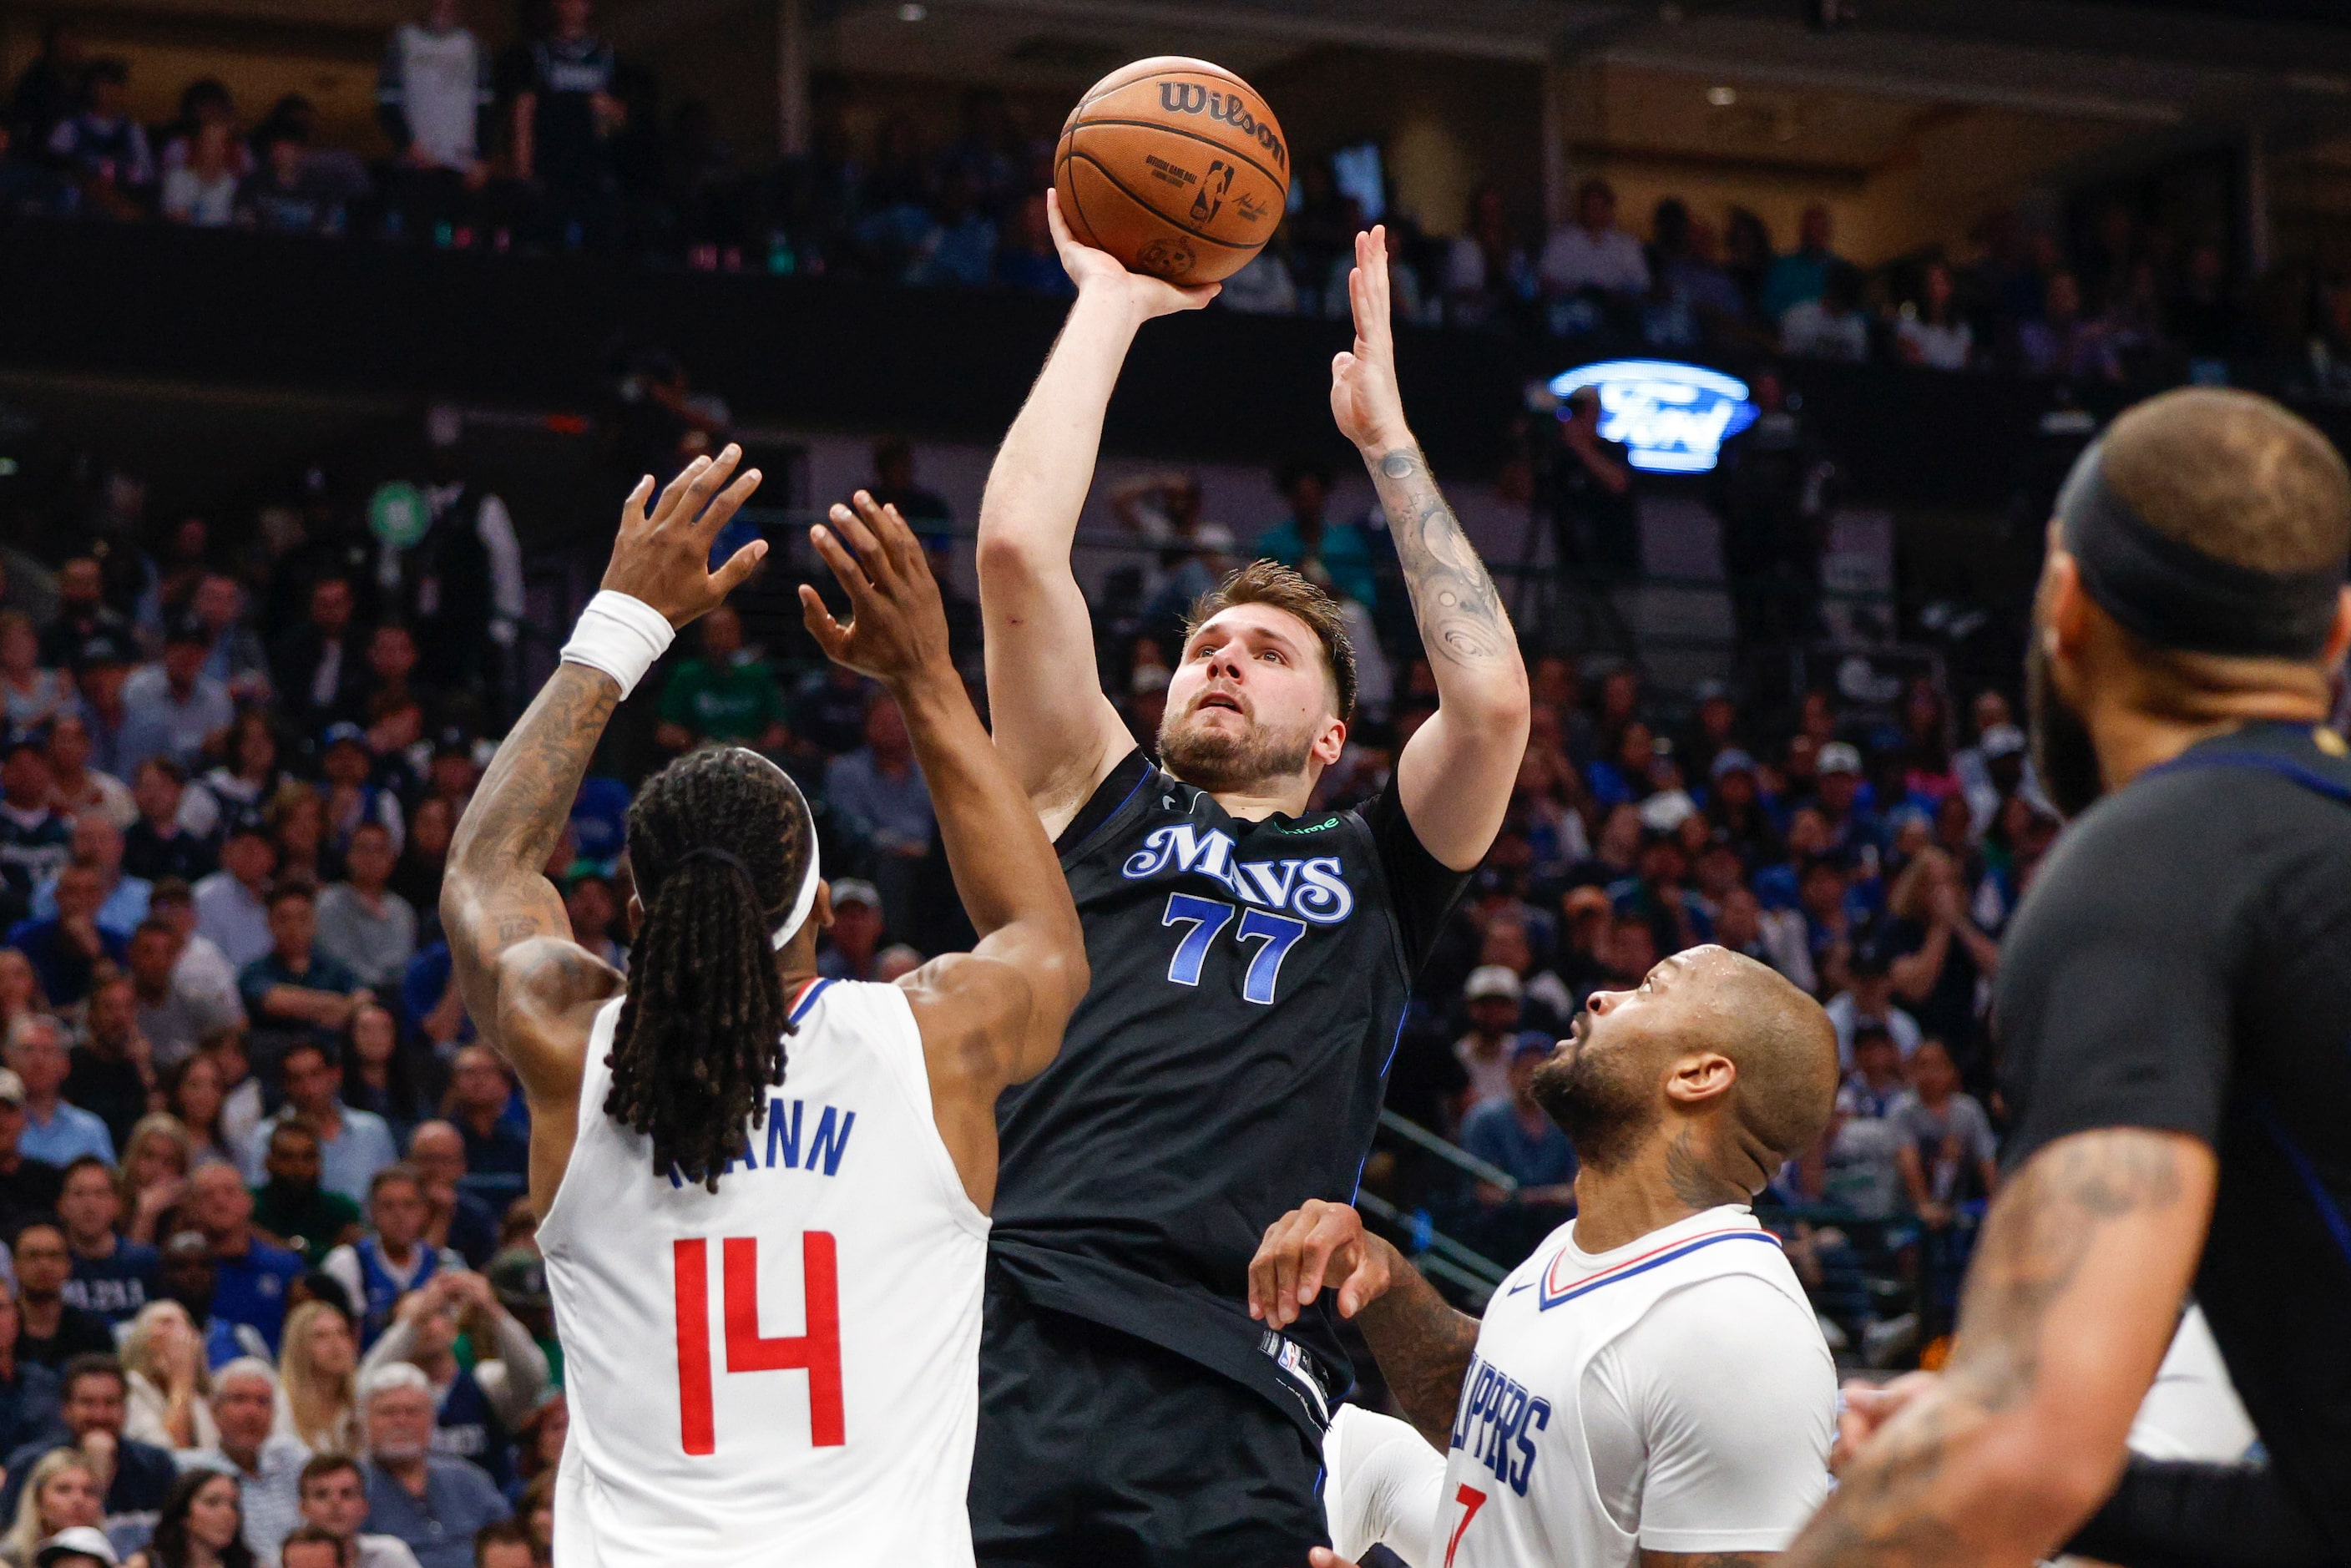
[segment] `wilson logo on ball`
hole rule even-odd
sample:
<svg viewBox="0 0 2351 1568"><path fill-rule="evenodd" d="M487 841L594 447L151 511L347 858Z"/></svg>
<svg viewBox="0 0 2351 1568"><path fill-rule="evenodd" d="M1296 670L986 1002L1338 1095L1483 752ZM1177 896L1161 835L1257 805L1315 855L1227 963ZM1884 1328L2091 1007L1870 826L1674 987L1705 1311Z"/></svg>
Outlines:
<svg viewBox="0 0 2351 1568"><path fill-rule="evenodd" d="M1259 121L1239 95L1216 92L1197 83L1164 81L1159 84L1161 108L1167 112L1206 116L1227 124L1257 140L1260 146L1271 153L1277 167L1286 170L1286 149L1272 127Z"/></svg>

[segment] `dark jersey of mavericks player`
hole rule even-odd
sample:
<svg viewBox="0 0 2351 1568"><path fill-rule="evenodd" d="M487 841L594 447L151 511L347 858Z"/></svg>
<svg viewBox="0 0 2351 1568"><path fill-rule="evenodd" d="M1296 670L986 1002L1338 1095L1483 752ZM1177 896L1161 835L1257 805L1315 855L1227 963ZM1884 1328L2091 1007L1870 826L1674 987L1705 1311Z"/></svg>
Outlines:
<svg viewBox="0 0 2351 1568"><path fill-rule="evenodd" d="M2011 1170L2049 1143L2083 1131L2122 1126L2187 1134L2210 1145L2219 1157L2219 1189L2195 1287L2284 1498L2338 1554L2351 1552L2351 758L2333 731L2264 723L2202 742L2094 807L2073 825L2042 867L2005 942L1994 1009L2005 1096L2017 1122L2004 1156Z"/></svg>
<svg viewBox="0 0 2351 1568"><path fill-rule="evenodd" d="M1247 1268L1267 1227L1307 1197L1349 1202L1370 1144L1412 978L1468 878L1434 860L1410 828L1393 784L1369 809L1242 821L1135 751L1115 767L1057 844L1084 928L1093 980L1051 1068L999 1101L1001 1176L991 1239L998 1277L1034 1305L1084 1318L1159 1344L1268 1395L1316 1437L1349 1378L1348 1366L1319 1304L1281 1338L1247 1317Z"/></svg>

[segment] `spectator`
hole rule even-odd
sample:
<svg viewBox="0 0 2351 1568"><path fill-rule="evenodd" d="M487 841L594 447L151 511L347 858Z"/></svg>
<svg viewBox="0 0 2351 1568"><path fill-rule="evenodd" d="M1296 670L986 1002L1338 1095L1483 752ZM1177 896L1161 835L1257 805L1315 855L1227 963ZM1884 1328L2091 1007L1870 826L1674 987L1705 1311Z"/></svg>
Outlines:
<svg viewBox="0 0 2351 1568"><path fill-rule="evenodd" d="M70 1273L60 1292L67 1305L93 1315L111 1329L132 1319L156 1297L160 1289L160 1254L152 1245L124 1239L119 1230L124 1207L112 1173L104 1160L83 1155L64 1170L57 1210L69 1254Z"/></svg>
<svg viewBox="0 0 2351 1568"><path fill-rule="evenodd" d="M71 1048L69 1071L60 1093L71 1103L96 1114L106 1127L110 1153L127 1139L135 1124L149 1112L156 1085L150 1048L137 1030L137 995L128 974L113 971L99 980L86 1003L82 1039Z"/></svg>
<svg viewBox="0 0 2351 1568"><path fill-rule="evenodd" d="M147 1304L132 1318L121 1338L121 1354L126 1372L126 1435L175 1452L213 1448L220 1437L211 1403L214 1388L204 1345L185 1308L174 1300L158 1300Z"/></svg>
<svg viewBox="0 0 2351 1568"><path fill-rule="evenodd" d="M705 740L738 744L770 752L781 749L789 739L784 725L785 709L773 671L763 658L745 652L740 617L724 604L703 617L697 630L701 655L680 662L662 690L656 741L666 749L681 752Z"/></svg>
<svg viewBox="0 0 2351 1568"><path fill-rule="evenodd" d="M28 1157L62 1168L78 1155L92 1155L111 1166L116 1155L105 1124L92 1113L63 1102L60 1094L72 1061L57 1019L45 1015L24 1014L11 1023L6 1039L6 1061L21 1087L25 1130L18 1142L20 1150Z"/></svg>
<svg viewBox="0 0 2351 1568"><path fill-rule="evenodd" d="M872 977L883 926L880 896L871 883L856 878L841 878L831 882L833 924L824 934L825 946L819 956L819 971L828 978L869 981Z"/></svg>
<svg viewBox="0 0 2351 1568"><path fill-rule="evenodd" d="M287 1291L304 1270L296 1255L259 1239L252 1228L253 1198L235 1169L223 1164L200 1166L190 1178L189 1212L208 1245L215 1282L210 1312L229 1323L249 1326L258 1333L274 1359L283 1324Z"/></svg>
<svg viewBox="0 0 2351 1568"><path fill-rule="evenodd" d="M14 610L0 612L0 701L4 701L7 730L20 734L36 730L67 709L75 697L69 682L62 671L47 664L32 618Z"/></svg>
<svg viewBox="0 0 2351 1568"><path fill-rule="evenodd" d="M130 1559L125 1568L253 1568L256 1559L245 1536L247 1525L235 1479L207 1466L178 1477L162 1503L151 1542Z"/></svg>
<svg viewBox="0 0 2351 1568"><path fill-rule="evenodd" d="M94 922L103 930L126 940L148 912L153 886L144 879L126 874L122 865L126 840L112 820L101 811L85 811L75 820L71 838L72 862L96 869L101 894ZM57 915L57 883L54 878L35 892L31 913L36 919L47 919Z"/></svg>
<svg viewBox="0 0 2351 1568"><path fill-rule="evenodd" d="M916 872L929 854L936 833L929 789L915 761L903 716L889 695L877 693L869 706L864 730L865 746L831 762L826 772L824 792L843 830L864 844L887 925L898 930L913 918Z"/></svg>
<svg viewBox="0 0 2351 1568"><path fill-rule="evenodd" d="M518 1521L509 1520L484 1527L476 1535L474 1550L474 1568L533 1568L538 1560L533 1537L528 1527Z"/></svg>
<svg viewBox="0 0 2351 1568"><path fill-rule="evenodd" d="M58 569L56 584L57 611L41 632L40 663L56 669L73 666L85 643L95 637L128 638L131 629L128 620L104 603L105 580L100 563L89 554L66 559Z"/></svg>
<svg viewBox="0 0 2351 1568"><path fill-rule="evenodd" d="M370 781L376 763L365 730L348 721L331 727L322 738L322 803L329 845L335 857L347 860L352 841L361 829L373 826L386 835L386 874L403 838L403 816L395 792Z"/></svg>
<svg viewBox="0 0 2351 1568"><path fill-rule="evenodd" d="M1558 558L1562 566L1599 565L1625 574L1637 571L1641 564L1638 503L1627 446L1601 435L1602 410L1598 390L1588 386L1572 393L1557 424L1558 448L1550 465L1549 494Z"/></svg>
<svg viewBox="0 0 2351 1568"><path fill-rule="evenodd" d="M306 781L289 779L269 799L263 810L263 822L270 832L277 850L277 885L298 884L313 891L329 878L324 810L319 792Z"/></svg>
<svg viewBox="0 0 2351 1568"><path fill-rule="evenodd" d="M58 1418L59 1389L55 1369L24 1356L20 1348L21 1317L15 1295L0 1292L0 1452L11 1453L52 1428Z"/></svg>
<svg viewBox="0 0 2351 1568"><path fill-rule="evenodd" d="M128 64L116 57L92 59L83 75L81 110L57 122L46 143L48 152L78 179L83 201L94 214L119 220L139 217L157 173L144 131L128 107Z"/></svg>
<svg viewBox="0 0 2351 1568"><path fill-rule="evenodd" d="M104 810L120 827L127 827L136 815L127 787L114 772L120 737L128 715L121 703L121 689L136 660L135 647L127 633L96 633L83 642L72 661L78 705L51 722L49 755L57 805L72 815L92 808Z"/></svg>
<svg viewBox="0 0 2351 1568"><path fill-rule="evenodd" d="M16 1071L0 1067L0 1236L12 1237L23 1224L52 1214L61 1193L62 1173L57 1166L23 1154L22 1141L27 1124L25 1085Z"/></svg>
<svg viewBox="0 0 2351 1568"><path fill-rule="evenodd" d="M179 964L183 944L169 920L150 917L135 929L129 944L127 980L131 989L136 1033L146 1044L152 1062L158 1071L168 1071L192 1056L199 1040L218 1029L240 1027L245 1019L232 992L225 996L195 989L183 979Z"/></svg>
<svg viewBox="0 0 2351 1568"><path fill-rule="evenodd" d="M394 1166L377 1174L369 1197L370 1233L338 1248L325 1259L323 1269L341 1285L360 1313L361 1344L371 1348L392 1324L395 1310L403 1299L431 1283L444 1270L463 1270L465 1261L454 1251L424 1239L429 1214L424 1179L412 1167Z"/></svg>
<svg viewBox="0 0 2351 1568"><path fill-rule="evenodd" d="M457 1128L446 1121L422 1122L409 1137L408 1164L417 1173L428 1211L422 1239L434 1248L455 1250L470 1268L484 1267L498 1245L498 1217L487 1203L465 1188L465 1145Z"/></svg>
<svg viewBox="0 0 2351 1568"><path fill-rule="evenodd" d="M0 1548L0 1556L14 1568L83 1568L101 1563L110 1568L117 1559L111 1542L98 1528L102 1521L104 1487L90 1459L77 1448L57 1448L37 1455L15 1494L14 1522ZM62 1542L86 1550L86 1557L42 1558L40 1549ZM10 1479L21 1473L11 1468Z"/></svg>
<svg viewBox="0 0 2351 1568"><path fill-rule="evenodd" d="M1855 1030L1851 1051L1853 1066L1837 1095L1834 1118L1823 1142L1823 1172L1817 1193L1822 1202L1864 1219L1888 1220L1901 1212L1906 1194L1900 1157L1902 1133L1888 1118L1907 1092L1902 1080L1902 1059L1890 1033L1881 1023L1863 1023Z"/></svg>
<svg viewBox="0 0 2351 1568"><path fill-rule="evenodd" d="M369 1520L367 1481L359 1463L343 1452L322 1453L304 1467L301 1476L301 1511L308 1526L330 1537L343 1551L334 1568L420 1568L407 1543L392 1535L361 1533L360 1527ZM291 1560L292 1537L288 1539L289 1556L283 1568L313 1568Z"/></svg>
<svg viewBox="0 0 2351 1568"><path fill-rule="evenodd" d="M224 734L235 719L235 708L225 684L203 673L211 650L209 636L203 625L191 618L171 622L161 663L141 668L125 682L122 702L128 717L114 760L120 772L131 776L149 758L166 757L185 766L195 761Z"/></svg>
<svg viewBox="0 0 2351 1568"><path fill-rule="evenodd" d="M1506 1070L1508 1089L1502 1097L1482 1103L1464 1120L1460 1144L1467 1152L1509 1174L1519 1185L1512 1192L1481 1180L1477 1186L1477 1199L1486 1210L1513 1209L1508 1228L1514 1238L1546 1235L1573 1213L1577 1158L1570 1141L1536 1098L1532 1084L1539 1065L1553 1050L1552 1042L1532 1036L1521 1036L1512 1043Z"/></svg>
<svg viewBox="0 0 2351 1568"><path fill-rule="evenodd" d="M110 1354L76 1355L61 1370L60 1428L7 1456L7 1483L0 1491L0 1513L13 1513L43 1454L53 1446L66 1446L78 1450L102 1488L104 1527L112 1541L134 1544L144 1538L150 1522L168 1497L178 1472L168 1451L124 1435L127 1383L121 1365Z"/></svg>
<svg viewBox="0 0 2351 1568"><path fill-rule="evenodd" d="M1535 290L1534 270L1510 224L1500 187L1487 183L1472 193L1463 232L1448 245L1443 276L1444 319L1452 325L1472 329L1498 323L1513 302L1531 298Z"/></svg>
<svg viewBox="0 0 2351 1568"><path fill-rule="evenodd" d="M185 1182L193 1162L189 1131L175 1113L153 1113L135 1126L123 1151L117 1180L124 1240L152 1247L171 1231L169 1221L185 1197ZM209 1059L190 1058L183 1071L201 1061L207 1075L217 1072Z"/></svg>
<svg viewBox="0 0 2351 1568"><path fill-rule="evenodd" d="M279 765L279 747L271 719L263 711L248 708L234 720L224 746L225 762L206 772L193 800L182 812L190 830L208 838L241 821L256 818L287 776Z"/></svg>
<svg viewBox="0 0 2351 1568"><path fill-rule="evenodd" d="M1817 300L1826 292L1831 276L1839 269L1851 267L1833 253L1833 220L1826 206L1816 204L1806 208L1800 219L1798 248L1772 261L1763 281L1759 304L1762 315L1771 321L1783 321L1789 310L1804 302Z"/></svg>
<svg viewBox="0 0 2351 1568"><path fill-rule="evenodd" d="M345 209L327 182L314 175L305 133L292 123L266 124L256 134L259 166L240 183L233 214L239 225L277 235L339 234L342 229ZM305 688L287 685L279 688L291 695L302 692Z"/></svg>
<svg viewBox="0 0 2351 1568"><path fill-rule="evenodd" d="M1900 1169L1914 1208L1931 1228L1949 1227L1962 1203L1991 1198L1998 1184L1996 1145L1988 1117L1979 1102L1962 1091L1952 1056L1939 1040L1929 1037L1909 1061L1912 1092L1886 1113L1901 1135Z"/></svg>
<svg viewBox="0 0 2351 1568"><path fill-rule="evenodd" d="M241 147L230 124L214 120L198 125L189 140L186 161L165 171L162 183L161 207L165 217L197 227L225 227L234 220L236 196L244 177L239 169ZM205 653L210 657L210 640L207 636Z"/></svg>
<svg viewBox="0 0 2351 1568"><path fill-rule="evenodd" d="M168 878L192 883L216 868L217 859L211 845L187 825L187 773L180 765L164 757L144 762L133 775L132 798L138 815L125 833L121 864L126 873L151 884Z"/></svg>
<svg viewBox="0 0 2351 1568"><path fill-rule="evenodd" d="M2072 273L2061 269L2049 277L2040 318L2023 322L2018 331L2019 356L2024 373L2077 381L2120 382L2124 370L2108 336L2100 324L2083 316L2080 287Z"/></svg>
<svg viewBox="0 0 2351 1568"><path fill-rule="evenodd" d="M218 1441L185 1457L188 1466L207 1468L235 1479L243 1512L243 1541L256 1563L276 1563L279 1544L301 1521L300 1479L311 1454L301 1442L273 1431L279 1395L278 1377L266 1361L242 1357L225 1365L214 1375L212 1409Z"/></svg>
<svg viewBox="0 0 2351 1568"><path fill-rule="evenodd" d="M512 1434L523 1427L548 1389L548 1361L527 1330L504 1308L482 1275L449 1269L402 1299L394 1322L368 1354L360 1375L365 1386L377 1368L405 1360L425 1373L435 1398L434 1453L472 1461L503 1490L515 1481ZM462 1329L480 1358L471 1368L458 1361L453 1349Z"/></svg>
<svg viewBox="0 0 2351 1568"><path fill-rule="evenodd" d="M321 1145L316 1129L297 1116L264 1122L260 1130L266 1147L262 1182L254 1191L256 1226L267 1239L295 1253L305 1264L315 1267L334 1249L358 1234L360 1216L357 1205L341 1193L321 1186ZM289 1054L292 1059L305 1061L316 1051L306 1045Z"/></svg>
<svg viewBox="0 0 2351 1568"><path fill-rule="evenodd" d="M1250 547L1257 555L1293 568L1336 596L1374 611L1376 607L1376 580L1370 544L1360 525L1326 519L1332 481L1332 471L1317 458L1288 463L1275 472L1276 487L1290 508L1286 517L1259 536Z"/></svg>
<svg viewBox="0 0 2351 1568"><path fill-rule="evenodd" d="M309 591L306 620L280 634L271 650L272 676L285 713L309 733L323 732L334 720L358 716L364 681L363 663L353 644L354 598L350 581L330 574L315 580Z"/></svg>
<svg viewBox="0 0 2351 1568"><path fill-rule="evenodd" d="M36 887L54 878L70 859L70 822L51 805L53 781L43 745L36 737L17 733L5 740L0 762L0 912L12 926L29 914Z"/></svg>
<svg viewBox="0 0 2351 1568"><path fill-rule="evenodd" d="M400 1040L394 1015L381 1005L372 1002L355 1009L342 1051L341 1103L354 1110L366 1112L383 1120L396 1145L404 1141L416 1124L434 1113L438 1096L428 1095L420 1082L429 1065Z"/></svg>
<svg viewBox="0 0 2351 1568"><path fill-rule="evenodd" d="M102 872L94 865L76 862L60 871L56 885L56 914L20 921L8 934L9 944L30 960L38 977L42 991L53 1004L71 1008L87 998L100 963L120 964L127 959L127 945L120 935L98 925L97 916L105 897Z"/></svg>
<svg viewBox="0 0 2351 1568"><path fill-rule="evenodd" d="M219 1286L210 1245L203 1232L191 1224L172 1230L162 1247L163 1297L183 1307L203 1343L208 1366L219 1367L244 1355L268 1357L269 1345L251 1325L232 1322L213 1311Z"/></svg>
<svg viewBox="0 0 2351 1568"><path fill-rule="evenodd" d="M351 1544L321 1527L306 1523L288 1533L281 1546L280 1568L353 1568L355 1554Z"/></svg>
<svg viewBox="0 0 2351 1568"><path fill-rule="evenodd" d="M455 808L447 800L430 796L418 803L409 821L404 845L387 885L419 915L421 940L424 933L437 936L437 901L456 815Z"/></svg>
<svg viewBox="0 0 2351 1568"><path fill-rule="evenodd" d="M463 1135L467 1173L464 1185L496 1206L523 1194L529 1168L529 1141L527 1128L513 1113L513 1084L503 1060L485 1045L469 1045L455 1056L446 1115Z"/></svg>
<svg viewBox="0 0 2351 1568"><path fill-rule="evenodd" d="M407 1544L423 1568L471 1568L471 1541L483 1526L510 1517L510 1507L479 1468L464 1459L444 1457L433 1450L435 1418L434 1395L425 1374L409 1363L396 1362L374 1367L360 1385L368 1456L361 1469L369 1521Z"/></svg>
<svg viewBox="0 0 2351 1568"><path fill-rule="evenodd" d="M1890 933L1895 952L1891 966L1892 992L1907 1006L1923 1034L1943 1040L1948 1055L1974 1068L1982 1065L1976 1051L1979 982L1998 973L1999 945L1978 927L1968 910L1955 862L1938 848L1923 850L1895 881L1886 900L1895 922Z"/></svg>
<svg viewBox="0 0 2351 1568"><path fill-rule="evenodd" d="M537 184L544 198L548 237L568 248L610 244L617 216L618 177L611 145L628 122L628 110L615 90L618 67L611 47L591 31L590 0L554 0L549 36L525 46L520 65L522 84L513 99L510 154L517 178Z"/></svg>
<svg viewBox="0 0 2351 1568"><path fill-rule="evenodd" d="M358 1451L359 1428L356 1396L359 1351L349 1316L334 1302L310 1300L295 1308L287 1318L282 1367L284 1396L278 1406L277 1430L320 1453L350 1454Z"/></svg>
<svg viewBox="0 0 2351 1568"><path fill-rule="evenodd" d="M1522 1002L1521 981L1514 970L1500 965L1486 965L1471 971L1462 991L1470 1021L1471 1029L1454 1044L1453 1052L1468 1080L1455 1113L1460 1119L1479 1106L1510 1100L1511 1055L1520 1038L1519 1024Z"/></svg>
<svg viewBox="0 0 2351 1568"><path fill-rule="evenodd" d="M482 154L489 141L485 118L495 101L488 49L463 23L460 0L427 0L418 19L401 25L389 38L380 69L376 96L378 121L394 149L393 198L421 233L465 223L488 174Z"/></svg>
<svg viewBox="0 0 2351 1568"><path fill-rule="evenodd" d="M1895 327L1896 351L1905 363L1946 371L1967 370L1974 349L1971 325L1957 311L1955 285L1948 265L1939 259L1928 260L1921 275L1919 298L1914 308L1907 308Z"/></svg>
<svg viewBox="0 0 2351 1568"><path fill-rule="evenodd" d="M1792 304L1779 319L1782 350L1793 358L1812 358L1861 363L1870 359L1870 320L1863 307L1863 282L1858 270L1843 264L1831 267L1820 294Z"/></svg>
<svg viewBox="0 0 2351 1568"><path fill-rule="evenodd" d="M354 973L315 948L316 901L310 888L301 883L280 884L271 889L266 906L272 949L243 967L238 987L247 1013L254 1022L254 1040L266 1061L307 1040L331 1060L337 1039L358 1006L371 998Z"/></svg>
<svg viewBox="0 0 2351 1568"><path fill-rule="evenodd" d="M230 965L240 972L268 956L274 945L269 911L265 895L277 863L277 849L257 818L241 818L230 829L220 856L220 869L195 883L192 896L196 933L214 945Z"/></svg>
<svg viewBox="0 0 2351 1568"><path fill-rule="evenodd" d="M26 149L45 148L54 129L74 112L87 63L79 33L71 22L52 18L42 26L40 51L18 78L8 102L8 124ZM30 1542L17 1557L29 1561Z"/></svg>
<svg viewBox="0 0 2351 1568"><path fill-rule="evenodd" d="M625 932L620 904L610 879L591 870L572 877L565 894L566 912L571 925L574 941L599 959L625 974L628 963L628 947L621 938Z"/></svg>
<svg viewBox="0 0 2351 1568"><path fill-rule="evenodd" d="M286 1104L275 1117L264 1123L247 1149L246 1170L249 1179L259 1177L269 1128L298 1124L307 1128L317 1141L322 1164L320 1178L325 1190L355 1206L369 1191L377 1173L396 1162L398 1150L384 1120L371 1113L345 1106L341 1100L341 1074L331 1049L306 1040L288 1050L280 1065Z"/></svg>
<svg viewBox="0 0 2351 1568"><path fill-rule="evenodd" d="M1577 223L1553 230L1544 246L1537 269L1542 288L1557 298L1593 293L1630 298L1648 292L1651 280L1646 259L1638 240L1616 226L1616 197L1607 181L1588 177L1577 190Z"/></svg>

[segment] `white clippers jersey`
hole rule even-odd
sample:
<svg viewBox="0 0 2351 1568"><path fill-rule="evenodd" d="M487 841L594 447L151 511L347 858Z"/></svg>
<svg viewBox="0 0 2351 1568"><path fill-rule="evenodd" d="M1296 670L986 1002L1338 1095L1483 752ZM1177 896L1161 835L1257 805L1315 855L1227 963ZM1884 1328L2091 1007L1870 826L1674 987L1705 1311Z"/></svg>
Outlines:
<svg viewBox="0 0 2351 1568"><path fill-rule="evenodd" d="M785 1074L742 1160L724 1173L716 1194L653 1171L650 1142L604 1114L619 999L599 1012L590 1043L576 1145L554 1205L538 1232L566 1364L571 1425L557 1491L557 1568L805 1568L973 1563L967 1496L977 1412L977 1368L988 1220L970 1200L935 1126L919 1033L904 993L891 986L816 981L795 998Z"/></svg>
<svg viewBox="0 0 2351 1568"><path fill-rule="evenodd" d="M1457 1415L1432 1542L1445 1568L1520 1568L1532 1563L1633 1568L1642 1549L1680 1552L1780 1552L1826 1496L1836 1396L1834 1365L1813 1312L1777 1241L1743 1207L1724 1206L1691 1217L1603 1255L1583 1254L1573 1243L1573 1222L1561 1228L1508 1278L1488 1305Z"/></svg>

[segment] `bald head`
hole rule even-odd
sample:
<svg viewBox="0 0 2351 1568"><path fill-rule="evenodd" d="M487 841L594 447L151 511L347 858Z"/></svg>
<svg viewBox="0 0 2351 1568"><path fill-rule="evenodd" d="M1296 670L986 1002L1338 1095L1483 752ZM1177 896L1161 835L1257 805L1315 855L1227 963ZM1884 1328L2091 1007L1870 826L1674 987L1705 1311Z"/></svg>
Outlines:
<svg viewBox="0 0 2351 1568"><path fill-rule="evenodd" d="M1773 1167L1808 1150L1826 1126L1832 1113L1839 1072L1835 1031L1822 1005L1767 965L1719 947L1696 949L1708 983L1708 1005L1713 1022L1707 1042L1730 1060L1738 1071L1727 1104L1743 1140Z"/></svg>
<svg viewBox="0 0 2351 1568"><path fill-rule="evenodd" d="M2269 399L2238 390L2185 387L2135 404L2114 422L2104 440L2100 466L2107 485L2158 532L2224 562L2273 572L2342 571L2351 549L2351 473L2331 443L2310 423Z"/></svg>

